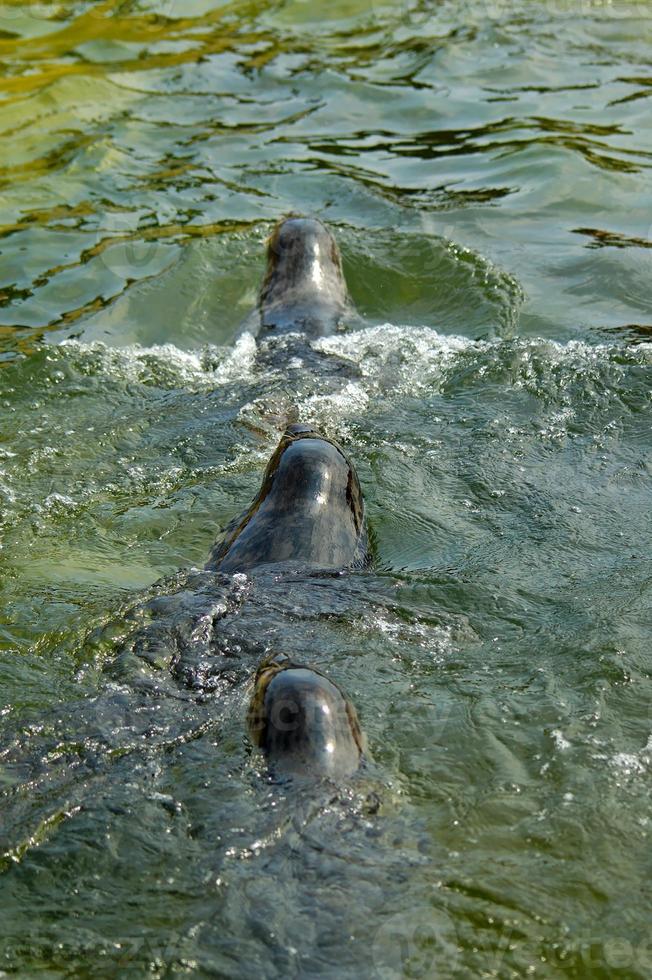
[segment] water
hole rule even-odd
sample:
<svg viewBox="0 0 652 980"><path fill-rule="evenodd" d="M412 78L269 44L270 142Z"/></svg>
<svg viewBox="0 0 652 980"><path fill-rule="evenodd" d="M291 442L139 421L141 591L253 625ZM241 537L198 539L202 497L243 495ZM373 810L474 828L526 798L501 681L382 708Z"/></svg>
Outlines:
<svg viewBox="0 0 652 980"><path fill-rule="evenodd" d="M650 297L651 21L644 3L428 3L114 2L1 6L0 367L1 675L0 970L22 976L591 977L650 976L650 637L651 313ZM279 581L218 580L201 569L219 528L250 500L292 405L348 448L360 471L375 548L375 570L338 578L289 573ZM356 701L374 758L365 774L338 793L300 793L269 785L243 734L249 679L260 654L280 647L327 670ZM318 214L332 225L342 247L350 288L363 319L283 368L298 348L261 351L235 331L253 302L270 223L291 209ZM145 659L137 637L151 617L161 633Z"/></svg>

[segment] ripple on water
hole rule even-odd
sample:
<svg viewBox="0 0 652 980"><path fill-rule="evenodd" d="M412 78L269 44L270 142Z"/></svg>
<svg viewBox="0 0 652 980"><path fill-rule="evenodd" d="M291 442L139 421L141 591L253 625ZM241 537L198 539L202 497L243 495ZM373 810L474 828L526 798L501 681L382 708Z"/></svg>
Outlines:
<svg viewBox="0 0 652 980"><path fill-rule="evenodd" d="M650 328L649 305L649 15L643 3L457 2L214 3L209 0L3 5L1 17L0 318L0 571L1 969L19 974L337 976L383 975L649 977L648 935L650 714L649 643ZM252 497L282 427L297 411L342 440L360 470L378 562L373 573L266 583L228 616L200 569L218 529ZM271 783L242 736L252 662L271 645L331 670L358 706L374 760L360 782L327 798L303 798ZM318 214L335 227L361 323L312 347L233 339L257 292L265 236L279 214L293 209ZM172 667L128 650L136 632L154 624L156 603L161 638L176 652Z"/></svg>

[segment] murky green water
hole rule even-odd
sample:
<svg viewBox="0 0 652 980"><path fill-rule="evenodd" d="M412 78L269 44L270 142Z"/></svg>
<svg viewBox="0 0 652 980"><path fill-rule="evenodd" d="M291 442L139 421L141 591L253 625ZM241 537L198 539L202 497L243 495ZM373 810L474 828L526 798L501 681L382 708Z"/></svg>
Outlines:
<svg viewBox="0 0 652 980"><path fill-rule="evenodd" d="M0 405L0 717L0 971L18 976L441 977L649 977L652 973L650 454L652 446L651 171L652 21L648 4L557 2L246 2L108 1L0 5ZM201 569L219 527L249 501L291 404L345 445L359 467L376 548L375 570L338 579L294 576L260 585L210 582ZM262 651L279 648L318 664L342 684L359 708L374 760L365 776L332 799L270 786L243 736L249 676ZM364 322L317 345L301 366L284 371L282 351L265 360L235 329L253 303L270 222L291 209L318 214L332 225L344 252L347 277ZM148 597L156 597L170 656L156 667L129 653ZM224 629L201 630L225 608Z"/></svg>

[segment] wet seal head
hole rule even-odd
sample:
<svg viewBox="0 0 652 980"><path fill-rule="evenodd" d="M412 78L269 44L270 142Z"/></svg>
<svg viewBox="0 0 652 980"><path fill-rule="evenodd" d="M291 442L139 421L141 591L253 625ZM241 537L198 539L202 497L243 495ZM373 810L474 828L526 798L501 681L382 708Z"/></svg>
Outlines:
<svg viewBox="0 0 652 980"><path fill-rule="evenodd" d="M299 777L340 779L351 776L358 770L363 759L365 743L355 708L337 685L315 668L295 663L282 656L268 658L259 666L255 679L255 686L248 713L248 727L253 743L263 750L273 775L279 777Z"/></svg>
<svg viewBox="0 0 652 980"><path fill-rule="evenodd" d="M334 331L349 307L349 300L338 246L329 229L318 219L291 214L277 224L268 242L267 269L260 291L259 304L261 328L265 331L284 332L298 331L314 337L328 334Z"/></svg>
<svg viewBox="0 0 652 980"><path fill-rule="evenodd" d="M247 509L227 526L212 550L207 568L229 573L242 572L262 565L291 561L302 563L314 569L338 570L365 566L368 561L368 543L364 515L364 500L355 469L339 445L319 433L309 425L295 423L287 428L266 469L260 491Z"/></svg>

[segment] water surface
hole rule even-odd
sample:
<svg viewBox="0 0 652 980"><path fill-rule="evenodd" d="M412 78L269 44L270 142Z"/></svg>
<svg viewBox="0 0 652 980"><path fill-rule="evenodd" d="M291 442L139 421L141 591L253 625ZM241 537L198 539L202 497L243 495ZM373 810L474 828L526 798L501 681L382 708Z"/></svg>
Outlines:
<svg viewBox="0 0 652 980"><path fill-rule="evenodd" d="M515 2L130 2L0 5L0 404L0 719L1 971L22 976L597 977L650 976L650 768L652 764L650 649L651 305L650 301L651 21L645 3ZM377 557L373 571L336 578L295 572L279 579L217 581L201 569L219 528L250 500L286 420L294 411L343 443L359 468ZM374 759L365 775L338 793L304 793L269 784L243 733L249 678L260 655L281 648L327 669L357 704ZM271 223L288 210L315 213L331 224L341 244L351 292L363 319L284 366L296 347L262 352L236 328L253 303ZM160 642L143 651L136 639L154 620Z"/></svg>

